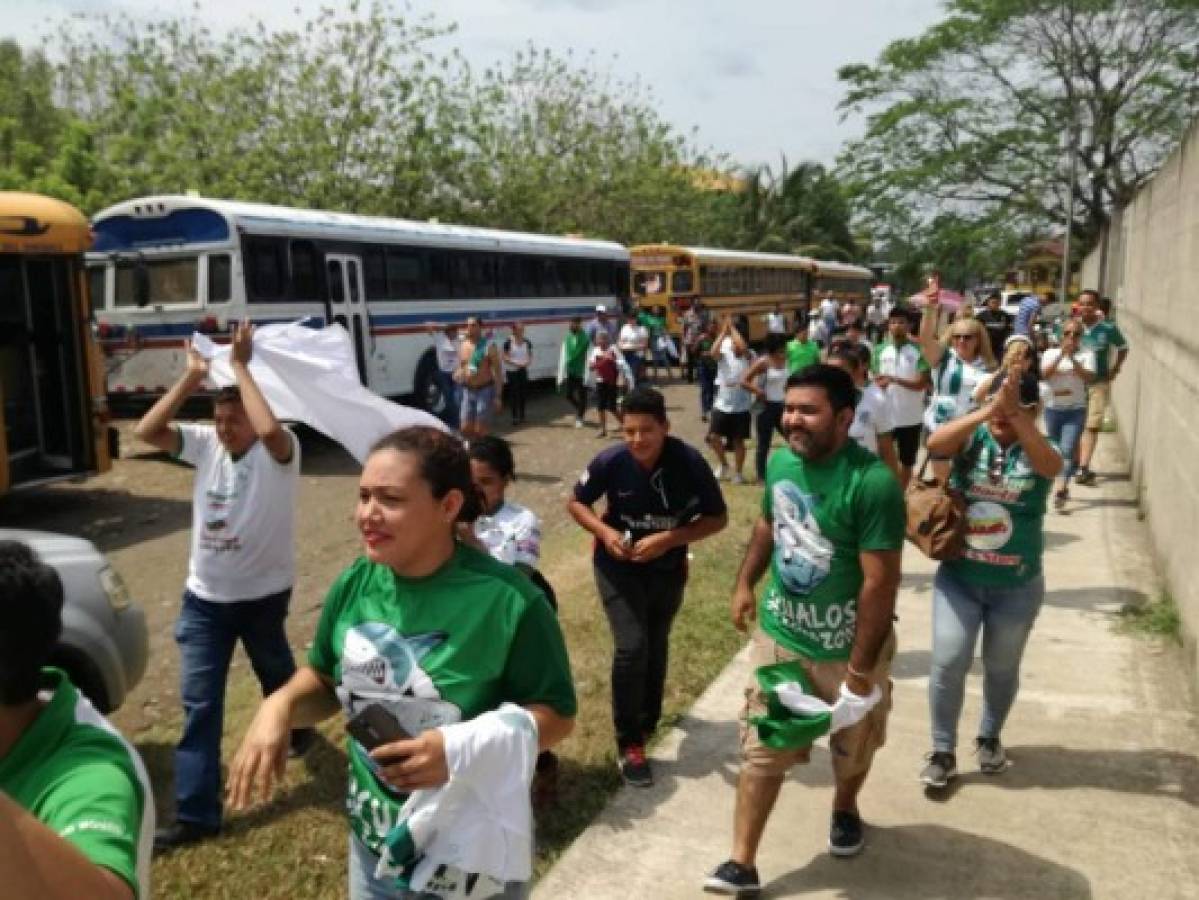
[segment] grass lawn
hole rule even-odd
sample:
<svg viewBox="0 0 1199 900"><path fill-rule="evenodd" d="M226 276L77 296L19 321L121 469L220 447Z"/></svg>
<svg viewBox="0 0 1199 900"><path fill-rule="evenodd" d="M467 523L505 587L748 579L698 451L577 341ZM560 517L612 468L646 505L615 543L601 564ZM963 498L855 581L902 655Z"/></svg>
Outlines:
<svg viewBox="0 0 1199 900"><path fill-rule="evenodd" d="M284 786L275 799L245 814L229 816L221 837L154 861L154 896L168 898L327 898L344 896L348 827L342 804L345 781L344 727L340 716L321 726L322 738L302 762L290 762ZM537 873L544 872L596 814L619 786L609 707L610 636L592 581L589 538L579 529L555 516L545 535L542 568L558 594L580 705L575 732L558 750L562 761L559 804L539 819ZM694 548L686 599L673 631L663 728L669 727L689 707L741 645L741 637L728 622L727 601L761 493L755 487L728 487L725 492L730 506L729 528ZM151 775L159 801L160 818L170 815L172 754L181 718L175 717L136 738ZM225 761L232 756L259 702L256 683L240 650L230 680L225 720Z"/></svg>

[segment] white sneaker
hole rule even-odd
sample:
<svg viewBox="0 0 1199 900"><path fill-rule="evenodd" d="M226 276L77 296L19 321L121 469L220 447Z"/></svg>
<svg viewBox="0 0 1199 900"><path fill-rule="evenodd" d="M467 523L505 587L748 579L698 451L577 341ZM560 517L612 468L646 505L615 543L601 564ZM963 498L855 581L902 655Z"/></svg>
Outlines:
<svg viewBox="0 0 1199 900"><path fill-rule="evenodd" d="M718 481L724 479L725 475L725 470L723 465L717 465L714 470L715 477Z"/></svg>
<svg viewBox="0 0 1199 900"><path fill-rule="evenodd" d="M581 429L584 425L584 421L580 418L576 418L574 426L577 429Z"/></svg>
<svg viewBox="0 0 1199 900"><path fill-rule="evenodd" d="M731 479L731 483L735 485L741 485L745 483L744 477L739 471L733 474Z"/></svg>

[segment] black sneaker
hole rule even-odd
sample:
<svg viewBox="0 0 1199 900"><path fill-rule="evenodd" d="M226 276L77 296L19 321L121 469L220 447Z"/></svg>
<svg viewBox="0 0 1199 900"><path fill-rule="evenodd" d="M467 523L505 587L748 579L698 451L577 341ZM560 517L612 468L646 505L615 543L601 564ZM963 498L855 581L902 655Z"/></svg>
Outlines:
<svg viewBox="0 0 1199 900"><path fill-rule="evenodd" d="M288 759L297 759L303 757L311 747L315 741L317 733L315 728L308 727L291 730L288 754Z"/></svg>
<svg viewBox="0 0 1199 900"><path fill-rule="evenodd" d="M938 789L945 788L948 784L949 780L957 776L956 757L952 752L938 751L933 751L926 757L928 764L921 773L920 780L928 787Z"/></svg>
<svg viewBox="0 0 1199 900"><path fill-rule="evenodd" d="M856 812L834 810L831 819L829 839L829 851L832 855L840 857L849 857L858 854L862 849L864 845L862 822L860 817Z"/></svg>
<svg viewBox="0 0 1199 900"><path fill-rule="evenodd" d="M975 743L975 752L979 760L979 766L982 773L992 775L1002 773L1008 766L1008 758L999 738L991 738L977 737Z"/></svg>
<svg viewBox="0 0 1199 900"><path fill-rule="evenodd" d="M634 744L627 747L621 752L619 766L622 777L627 784L637 787L650 787L653 783L652 771L643 746Z"/></svg>
<svg viewBox="0 0 1199 900"><path fill-rule="evenodd" d="M1076 475L1074 480L1076 484L1084 486L1094 486L1096 483L1096 476L1094 472L1088 469L1083 469Z"/></svg>
<svg viewBox="0 0 1199 900"><path fill-rule="evenodd" d="M730 859L717 867L706 879L703 886L705 892L741 897L759 896L761 888L756 867L742 865Z"/></svg>
<svg viewBox="0 0 1199 900"><path fill-rule="evenodd" d="M183 821L176 821L173 825L156 830L154 835L153 848L155 854L164 853L214 837L219 833L219 827L205 826L198 823Z"/></svg>

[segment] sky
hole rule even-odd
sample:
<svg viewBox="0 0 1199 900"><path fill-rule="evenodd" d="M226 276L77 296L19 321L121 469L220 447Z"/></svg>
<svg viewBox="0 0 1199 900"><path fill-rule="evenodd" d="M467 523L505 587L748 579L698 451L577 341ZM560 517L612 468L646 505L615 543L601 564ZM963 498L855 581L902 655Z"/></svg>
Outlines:
<svg viewBox="0 0 1199 900"><path fill-rule="evenodd" d="M862 131L860 119L843 120L836 107L843 93L835 72L845 63L872 62L889 41L918 34L942 17L942 0L412 0L410 7L415 14L432 13L440 23L456 22L459 30L448 39L477 70L506 59L529 43L563 53L571 49L578 58L592 55L593 65L651 88L655 107L666 120L684 132L695 128L698 145L726 155L737 165L777 164L784 153L790 165L803 161L833 162L842 143ZM127 13L133 15L163 15L186 6L157 0L4 0L0 34L34 46L49 29L47 25L71 13ZM246 24L259 17L269 26L287 27L329 5L337 0L202 0L198 16L215 30Z"/></svg>

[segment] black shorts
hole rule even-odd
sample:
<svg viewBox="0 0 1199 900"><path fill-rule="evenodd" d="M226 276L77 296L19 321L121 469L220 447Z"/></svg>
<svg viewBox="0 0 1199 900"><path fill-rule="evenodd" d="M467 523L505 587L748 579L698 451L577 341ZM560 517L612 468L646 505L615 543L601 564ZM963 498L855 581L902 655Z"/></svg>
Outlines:
<svg viewBox="0 0 1199 900"><path fill-rule="evenodd" d="M894 428L892 432L898 458L901 465L911 467L915 465L919 449L922 430L922 424Z"/></svg>
<svg viewBox="0 0 1199 900"><path fill-rule="evenodd" d="M601 381L597 381L595 387L595 401L597 410L617 413L617 403L618 391L616 383L606 383Z"/></svg>
<svg viewBox="0 0 1199 900"><path fill-rule="evenodd" d="M729 440L745 440L749 438L751 427L751 415L749 411L733 413L712 409L710 416L709 434L716 435Z"/></svg>

